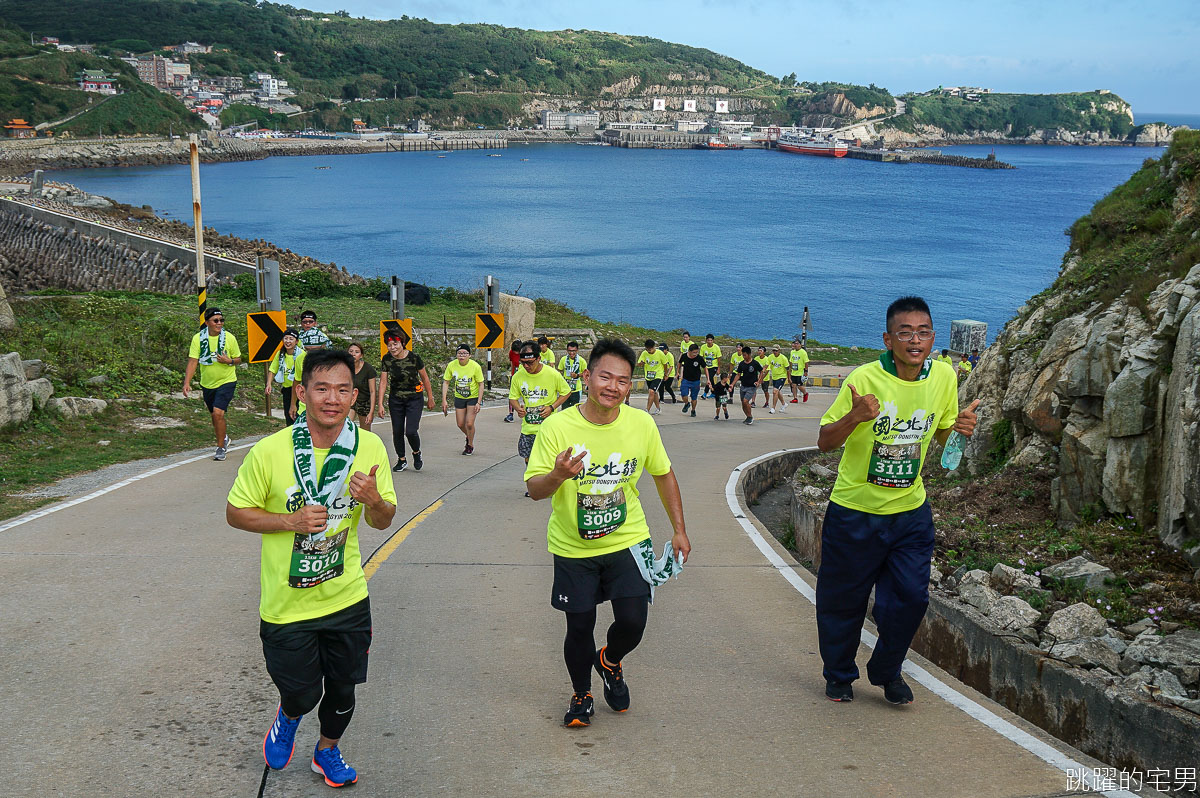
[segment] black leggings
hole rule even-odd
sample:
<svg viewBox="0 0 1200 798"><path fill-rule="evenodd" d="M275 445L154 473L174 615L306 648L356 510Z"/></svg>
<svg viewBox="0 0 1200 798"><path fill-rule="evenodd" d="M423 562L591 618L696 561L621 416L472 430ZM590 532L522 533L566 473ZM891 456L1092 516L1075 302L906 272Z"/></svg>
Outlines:
<svg viewBox="0 0 1200 798"><path fill-rule="evenodd" d="M564 644L564 656L574 691L578 693L590 692L591 686L591 676L595 655L594 629L597 617L594 606L590 611L565 613L567 628ZM643 596L611 599L614 621L607 631L607 647L605 651L605 660L610 663L617 664L640 643L647 623L649 602L647 598Z"/></svg>
<svg viewBox="0 0 1200 798"><path fill-rule="evenodd" d="M389 398L388 407L392 417L392 438L397 457L401 459L405 457L405 438L414 452L419 452L421 445L419 433L419 426L424 404L423 397L419 395L405 399Z"/></svg>
<svg viewBox="0 0 1200 798"><path fill-rule="evenodd" d="M291 402L294 386L284 386L282 389L283 410L285 418L285 422L287 426L291 426L296 421L296 415L291 413Z"/></svg>
<svg viewBox="0 0 1200 798"><path fill-rule="evenodd" d="M677 402L677 398L675 393L672 388L672 384L675 378L673 377L667 377L662 382L660 392L660 398L665 398L664 394L669 393L673 403Z"/></svg>
<svg viewBox="0 0 1200 798"><path fill-rule="evenodd" d="M340 739L348 726L355 706L355 683L335 681L325 676L323 695L321 685L317 684L298 694L281 695L281 707L285 715L291 718L297 718L310 712L319 703L320 732L322 736L334 740Z"/></svg>

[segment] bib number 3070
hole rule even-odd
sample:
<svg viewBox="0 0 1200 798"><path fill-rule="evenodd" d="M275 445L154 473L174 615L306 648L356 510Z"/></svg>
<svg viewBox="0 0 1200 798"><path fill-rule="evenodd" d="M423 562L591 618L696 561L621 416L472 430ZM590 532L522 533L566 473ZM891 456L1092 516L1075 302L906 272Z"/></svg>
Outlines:
<svg viewBox="0 0 1200 798"><path fill-rule="evenodd" d="M921 460L921 443L905 444L883 444L877 441L873 445L868 468L867 482L882 487L902 489L911 487L919 475Z"/></svg>
<svg viewBox="0 0 1200 798"><path fill-rule="evenodd" d="M582 493L578 494L577 510L578 532L581 538L588 540L599 539L617 530L627 519L627 507L623 489L618 489L612 493L599 495Z"/></svg>
<svg viewBox="0 0 1200 798"><path fill-rule="evenodd" d="M289 586L295 588L310 588L342 575L344 571L345 549L349 529L344 529L332 538L320 540L310 539L309 535L295 534L289 576Z"/></svg>

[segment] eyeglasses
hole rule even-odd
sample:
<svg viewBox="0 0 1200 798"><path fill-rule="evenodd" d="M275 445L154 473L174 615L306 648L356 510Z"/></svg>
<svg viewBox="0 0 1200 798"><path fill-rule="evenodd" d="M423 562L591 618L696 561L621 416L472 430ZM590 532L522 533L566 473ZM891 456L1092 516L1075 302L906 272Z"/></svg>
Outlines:
<svg viewBox="0 0 1200 798"><path fill-rule="evenodd" d="M224 319L221 317L212 317L211 316L210 321L216 323L223 323Z"/></svg>
<svg viewBox="0 0 1200 798"><path fill-rule="evenodd" d="M933 339L935 335L934 330L922 329L916 331L902 330L893 334L897 339L903 342L907 342L911 341L915 338L921 341L927 341Z"/></svg>

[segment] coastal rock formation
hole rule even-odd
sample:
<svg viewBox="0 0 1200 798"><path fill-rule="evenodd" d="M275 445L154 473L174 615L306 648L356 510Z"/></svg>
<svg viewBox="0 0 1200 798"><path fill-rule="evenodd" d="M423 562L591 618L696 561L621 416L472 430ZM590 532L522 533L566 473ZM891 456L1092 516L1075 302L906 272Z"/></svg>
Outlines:
<svg viewBox="0 0 1200 798"><path fill-rule="evenodd" d="M1191 143L1174 155L1179 140L1159 162L1148 162L1136 189L1124 187L1112 206L1093 211L1083 228L1087 237L1105 229L1101 253L1122 253L1145 223L1133 221L1129 203L1153 190L1160 199L1137 212L1155 215L1162 233L1136 240L1140 246L1167 241L1180 252L1146 264L1142 277L1113 279L1107 293L1089 293L1105 276L1094 271L1107 261L1087 260L1077 251L1069 252L1055 286L1031 300L1004 329L960 390L960 402L980 401L980 427L967 444L965 462L976 475L991 467L999 447L1004 447L1010 464L1047 466L1055 470L1050 500L1060 523L1071 524L1111 512L1157 532L1164 542L1200 568L1200 264L1187 268L1198 251L1197 182L1192 165L1197 147ZM1163 279L1155 275L1172 271L1180 276ZM1089 574L1073 572L1073 577L1088 582Z"/></svg>
<svg viewBox="0 0 1200 798"><path fill-rule="evenodd" d="M17 320L7 299L4 288L3 283L0 281L0 331L17 329ZM0 273L4 272L7 265L6 261L0 256Z"/></svg>
<svg viewBox="0 0 1200 798"><path fill-rule="evenodd" d="M1126 137L1117 137L1101 131L1074 131L1063 128L1036 129L1024 136L1013 136L1011 126L1005 130L977 130L961 133L953 133L932 125L917 124L913 133L877 124L865 123L849 132L853 136L866 140L882 140L883 145L890 148L924 147L972 144L981 145L1024 144L1055 145L1104 145L1165 146L1169 144L1176 130L1188 128L1156 123L1137 128Z"/></svg>

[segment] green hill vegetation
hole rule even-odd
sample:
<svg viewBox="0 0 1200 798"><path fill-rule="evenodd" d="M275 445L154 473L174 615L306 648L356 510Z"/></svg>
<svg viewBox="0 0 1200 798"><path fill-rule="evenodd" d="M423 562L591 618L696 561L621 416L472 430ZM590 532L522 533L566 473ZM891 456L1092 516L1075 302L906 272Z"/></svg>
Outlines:
<svg viewBox="0 0 1200 798"><path fill-rule="evenodd" d="M950 133L961 134L976 131L1001 131L1012 137L1025 137L1037 129L1064 128L1068 130L1106 132L1115 137L1125 137L1135 128L1128 105L1121 97L1108 92L1094 91L1082 93L1044 94L982 94L975 100L936 94L926 96L912 95L903 97L907 105L906 114L883 124L891 127L912 132L918 124L937 126Z"/></svg>
<svg viewBox="0 0 1200 798"><path fill-rule="evenodd" d="M1131 304L1145 309L1149 293L1167 279L1183 277L1200 258L1200 131L1179 130L1161 159L1147 159L1137 173L1094 205L1091 211L1069 227L1070 246L1064 260L1065 268L1054 284L1030 301L1034 306L1055 295L1066 298L1047 319L1047 331L1053 322L1083 310L1097 302L1107 303L1126 293Z"/></svg>

